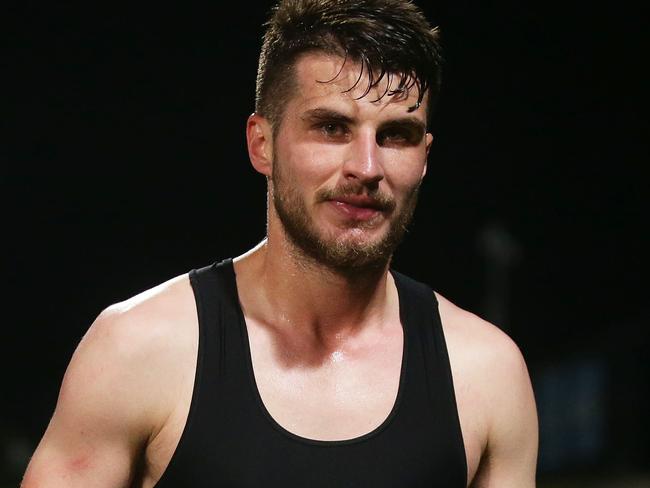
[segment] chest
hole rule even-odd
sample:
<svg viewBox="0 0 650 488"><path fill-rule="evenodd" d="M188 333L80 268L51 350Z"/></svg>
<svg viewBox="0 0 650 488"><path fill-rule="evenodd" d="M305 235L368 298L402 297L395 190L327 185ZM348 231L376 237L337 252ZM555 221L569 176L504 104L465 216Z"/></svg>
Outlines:
<svg viewBox="0 0 650 488"><path fill-rule="evenodd" d="M400 323L387 327L381 332L361 340L342 341L334 347L325 348L286 341L255 323L249 323L248 328L250 365L254 389L263 410L280 428L301 437L319 440L341 440L359 437L376 429L387 419L394 407L399 390L402 374L404 340Z"/></svg>
<svg viewBox="0 0 650 488"><path fill-rule="evenodd" d="M199 313L201 334L195 380L185 408L179 410L177 426L167 440L173 454L157 486L206 486L373 486L377 487L404 486L466 486L465 455L459 433L452 389L447 383L449 363L432 336L429 313L421 317L406 312L419 308L405 305L404 329L398 320L388 333L326 349L310 348L245 321L237 308L224 306Z"/></svg>

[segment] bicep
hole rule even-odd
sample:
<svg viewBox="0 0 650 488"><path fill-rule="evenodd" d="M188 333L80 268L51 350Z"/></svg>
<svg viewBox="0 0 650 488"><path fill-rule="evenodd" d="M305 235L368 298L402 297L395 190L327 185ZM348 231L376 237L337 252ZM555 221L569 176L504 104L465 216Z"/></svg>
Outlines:
<svg viewBox="0 0 650 488"><path fill-rule="evenodd" d="M142 406L129 371L130 356L124 353L119 340L106 331L107 324L95 323L75 352L64 377L54 414L46 431L30 462L22 484L23 488L50 487L112 487L129 486L136 464L137 455L147 436L147 426L143 423L139 412Z"/></svg>
<svg viewBox="0 0 650 488"><path fill-rule="evenodd" d="M110 439L104 436L98 436L94 433L86 431L81 427L54 416L31 460L21 486L25 488L91 487L119 487L128 486L131 478L132 466L130 449L118 439Z"/></svg>

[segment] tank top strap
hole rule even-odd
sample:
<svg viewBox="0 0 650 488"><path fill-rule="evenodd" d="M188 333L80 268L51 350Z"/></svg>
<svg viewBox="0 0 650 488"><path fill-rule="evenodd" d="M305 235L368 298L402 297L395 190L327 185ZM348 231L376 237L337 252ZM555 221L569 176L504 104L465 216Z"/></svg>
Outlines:
<svg viewBox="0 0 650 488"><path fill-rule="evenodd" d="M194 472L206 468L199 459L215 449L212 443L218 440L214 433L221 419L214 413L219 411L224 402L224 393L228 388L247 379L244 373L240 332L239 328L238 297L232 259L227 259L202 268L190 270L189 277L195 299L198 318L198 341L197 362L191 404L186 423L177 446L168 466L156 486L162 488L184 486L194 477ZM197 475L197 486L206 486L198 481L201 475Z"/></svg>
<svg viewBox="0 0 650 488"><path fill-rule="evenodd" d="M211 389L214 390L214 379L231 378L233 374L232 365L242 365L244 352L241 346L240 309L233 264L233 260L230 258L190 272L190 280L195 293L199 326L199 346L197 372L206 372L212 376ZM237 373L235 380L241 380L241 376ZM198 377L195 386L199 385Z"/></svg>
<svg viewBox="0 0 650 488"><path fill-rule="evenodd" d="M441 428L449 442L445 448L453 452L455 458L466 463L464 444L459 419L450 362L437 300L432 288L396 271L391 270L400 298L400 317L404 326L405 338L408 342L409 374L408 385L421 389L425 384L427 398L430 408L447 424Z"/></svg>

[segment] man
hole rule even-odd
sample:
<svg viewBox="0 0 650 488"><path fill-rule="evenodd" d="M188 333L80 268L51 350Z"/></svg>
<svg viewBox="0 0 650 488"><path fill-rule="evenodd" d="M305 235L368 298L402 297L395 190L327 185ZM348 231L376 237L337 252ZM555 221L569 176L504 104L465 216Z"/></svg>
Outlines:
<svg viewBox="0 0 650 488"><path fill-rule="evenodd" d="M462 310L427 287L389 269L390 258L411 218L433 138L426 128L439 80L439 49L436 33L412 4L396 0L286 0L279 5L268 24L258 71L256 111L247 121L248 151L253 167L268 180L268 226L266 239L246 254L173 279L102 312L79 345L65 375L56 411L24 477L23 487L208 486L343 486L534 487L537 434L534 400L525 364L516 346L499 329Z"/></svg>

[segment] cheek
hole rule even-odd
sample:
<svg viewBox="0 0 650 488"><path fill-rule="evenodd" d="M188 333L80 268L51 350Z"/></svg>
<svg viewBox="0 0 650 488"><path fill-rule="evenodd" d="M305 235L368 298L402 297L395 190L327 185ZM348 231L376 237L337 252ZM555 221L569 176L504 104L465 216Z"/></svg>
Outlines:
<svg viewBox="0 0 650 488"><path fill-rule="evenodd" d="M417 155L421 162L417 162L414 158L399 158L388 164L385 169L387 183L399 193L407 193L419 186L423 178L423 173L426 166L420 154Z"/></svg>
<svg viewBox="0 0 650 488"><path fill-rule="evenodd" d="M304 189L319 187L327 183L333 178L335 178L336 170L340 166L337 162L342 156L335 151L328 148L316 148L308 144L294 144L291 151L286 153L284 157L280 157L278 163L284 166L283 173L286 177L291 178L290 182L298 184Z"/></svg>

